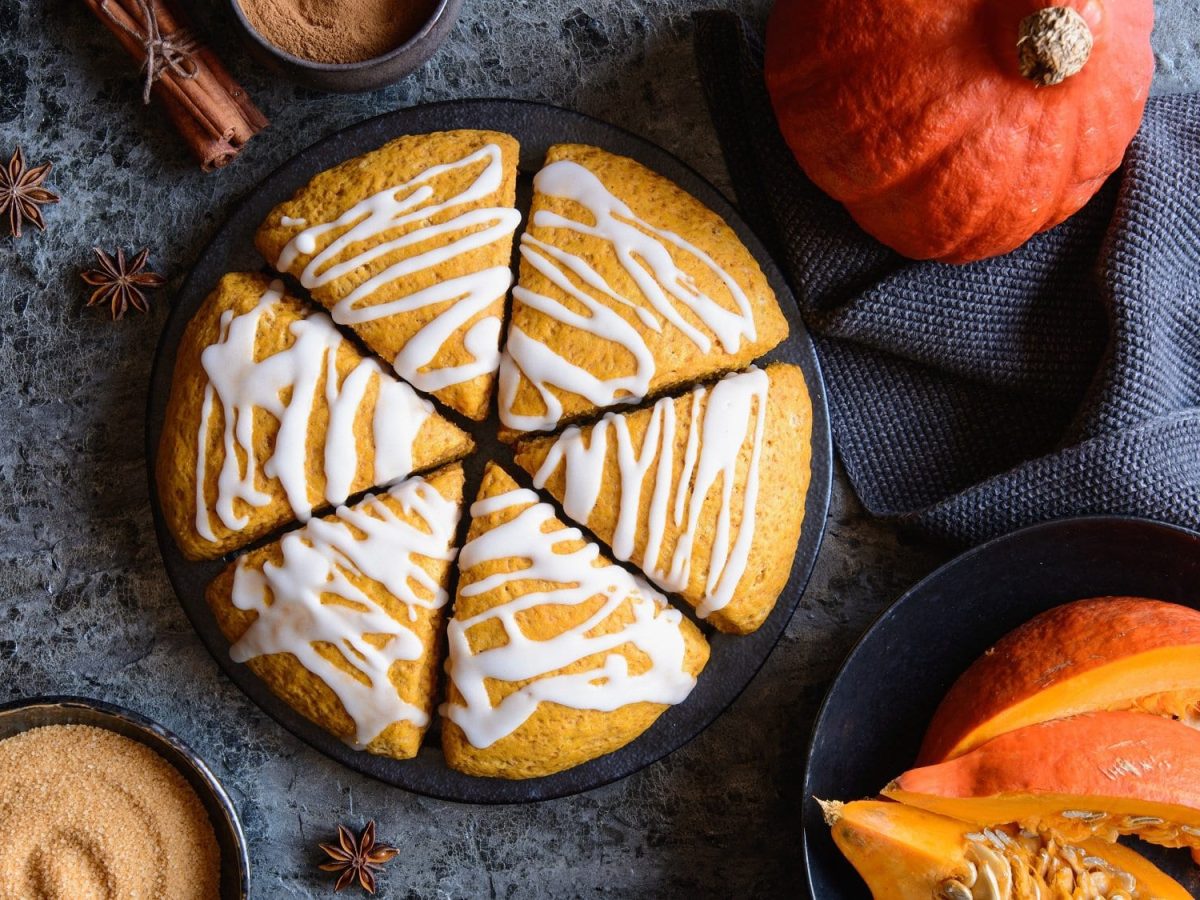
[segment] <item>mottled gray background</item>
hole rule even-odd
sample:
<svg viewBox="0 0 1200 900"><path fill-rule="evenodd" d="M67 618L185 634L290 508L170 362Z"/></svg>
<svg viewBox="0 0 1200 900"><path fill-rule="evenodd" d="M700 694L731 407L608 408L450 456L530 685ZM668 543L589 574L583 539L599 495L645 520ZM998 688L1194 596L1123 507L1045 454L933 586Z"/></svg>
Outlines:
<svg viewBox="0 0 1200 900"><path fill-rule="evenodd" d="M722 187L727 182L701 98L690 48L690 0L625 0L621 2L470 0L448 43L425 68L389 89L357 96L321 95L279 80L249 60L235 41L225 4L192 2L204 31L273 123L229 169L203 176L159 115L141 108L138 82L114 40L77 1L0 0L0 155L21 143L31 161L53 161L52 184L64 200L47 211L49 231L0 244L0 698L73 691L125 704L165 723L209 760L236 797L250 838L257 898L306 897L323 892L314 849L338 821L380 820L380 833L404 849L386 875L383 894L400 897L773 896L794 893L799 875L799 780L812 714L840 659L877 612L948 554L866 516L840 480L816 574L783 642L737 705L690 746L624 782L575 798L525 807L475 808L422 799L360 777L307 749L258 711L223 675L192 632L167 583L151 528L143 453L143 409L152 354L171 291L160 291L153 313L114 324L84 307L79 274L94 244L151 248L153 263L176 284L232 204L282 161L320 137L380 111L454 97L508 96L551 101L615 122L671 149ZM1200 89L1200 1L1170 0L1159 4L1157 91ZM768 4L745 0L734 5L761 21Z"/></svg>

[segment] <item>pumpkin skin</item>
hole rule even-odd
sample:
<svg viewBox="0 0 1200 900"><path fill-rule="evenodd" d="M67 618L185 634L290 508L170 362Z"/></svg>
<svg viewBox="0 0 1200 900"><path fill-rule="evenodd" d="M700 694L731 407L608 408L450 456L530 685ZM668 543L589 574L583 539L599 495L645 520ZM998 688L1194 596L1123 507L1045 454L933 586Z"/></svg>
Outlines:
<svg viewBox="0 0 1200 900"><path fill-rule="evenodd" d="M1030 829L1051 828L1073 842L1095 836L1110 840L1129 833L1161 846L1200 849L1200 732L1171 719L1140 713L1121 711L1089 714L1027 726L999 736L956 759L907 771L881 792L890 799L982 826L1015 823Z"/></svg>
<svg viewBox="0 0 1200 900"><path fill-rule="evenodd" d="M767 29L766 80L781 130L805 174L821 189L842 203L862 229L907 257L961 263L1006 253L1080 209L1118 166L1140 122L1155 65L1149 39L1153 23L1153 0L1061 0L1081 15L1092 34L1092 50L1081 70L1055 85L1040 85L1021 75L1017 43L1021 20L1051 4L1036 0L777 0Z"/></svg>
<svg viewBox="0 0 1200 900"><path fill-rule="evenodd" d="M949 879L971 886L977 876L966 851L975 826L899 803L864 800L845 804L821 803L835 844L867 884L876 900L927 900L947 895L942 888ZM1137 884L1137 896L1171 900L1192 900L1189 892L1133 849L1092 838L1075 845L1089 857L1097 857L1133 876ZM1033 900L1039 892L1019 889L1011 891L1011 900ZM1015 836L1015 829L1001 829L1009 836Z"/></svg>
<svg viewBox="0 0 1200 900"><path fill-rule="evenodd" d="M919 758L921 766L954 758L1005 732L1036 723L1091 712L1123 709L1186 716L1200 705L1200 610L1155 600L1125 597L1103 597L1071 602L1044 612L1005 636L957 680L940 705L926 734Z"/></svg>

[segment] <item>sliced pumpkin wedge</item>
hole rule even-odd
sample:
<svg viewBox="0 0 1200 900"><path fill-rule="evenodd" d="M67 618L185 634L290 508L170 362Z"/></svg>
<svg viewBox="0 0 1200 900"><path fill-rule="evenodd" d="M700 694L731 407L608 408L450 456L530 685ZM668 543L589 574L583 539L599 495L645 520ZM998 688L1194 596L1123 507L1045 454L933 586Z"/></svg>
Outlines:
<svg viewBox="0 0 1200 900"><path fill-rule="evenodd" d="M1141 713L1120 711L1089 714L1025 727L1004 734L955 759L908 771L889 784L882 793L891 799L983 826L1012 823L1031 829L1050 828L1073 842L1096 836L1110 841L1130 833L1161 846L1200 849L1200 732L1174 720Z"/></svg>
<svg viewBox="0 0 1200 900"><path fill-rule="evenodd" d="M1091 712L1110 710L1137 710L1194 721L1200 708L1200 611L1162 601L1129 597L1101 597L1064 604L1039 615L1007 635L964 673L943 699L926 735L919 759L922 766L954 758L1005 732L1041 722Z"/></svg>
<svg viewBox="0 0 1200 900"><path fill-rule="evenodd" d="M1191 900L1188 891L1132 849L1093 838L1072 846L1053 834L1023 831L1011 826L976 830L972 825L899 803L866 800L849 803L820 803L836 844L866 882L876 900L1067 900Z"/></svg>

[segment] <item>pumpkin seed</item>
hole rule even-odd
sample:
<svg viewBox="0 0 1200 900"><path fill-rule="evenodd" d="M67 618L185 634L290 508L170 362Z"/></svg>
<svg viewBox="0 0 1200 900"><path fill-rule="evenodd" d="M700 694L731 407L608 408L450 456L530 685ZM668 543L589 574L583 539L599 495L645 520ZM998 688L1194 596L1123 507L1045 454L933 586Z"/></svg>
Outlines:
<svg viewBox="0 0 1200 900"><path fill-rule="evenodd" d="M984 828L981 832L969 834L968 858L973 862L966 876L945 882L933 900L1007 900L1014 896L1045 900L1051 897L1085 897L1094 900L1133 900L1137 895L1137 883L1133 875L1114 866L1104 858L1087 854L1081 847L1061 842L1061 838L1053 831L1036 832L1025 829L1012 833L1002 828Z"/></svg>
<svg viewBox="0 0 1200 900"><path fill-rule="evenodd" d="M1047 849L1044 848L1038 853L1034 870L1038 877L1045 880L1051 864L1051 855Z"/></svg>
<svg viewBox="0 0 1200 900"><path fill-rule="evenodd" d="M987 890L982 896L983 900L1004 900L1011 895L1011 876L1009 867L1004 860L999 860L995 868L986 865L982 872ZM1003 887L1000 882L1002 878L1005 882Z"/></svg>
<svg viewBox="0 0 1200 900"><path fill-rule="evenodd" d="M963 875L956 879L968 888L973 888L977 881L978 877L978 871L976 865L972 862L966 861L967 872Z"/></svg>
<svg viewBox="0 0 1200 900"><path fill-rule="evenodd" d="M1190 836L1200 837L1200 828L1185 825L1180 827L1180 831Z"/></svg>
<svg viewBox="0 0 1200 900"><path fill-rule="evenodd" d="M1164 824L1164 820L1160 818L1151 816L1136 816L1125 818L1125 827L1138 828L1160 826Z"/></svg>
<svg viewBox="0 0 1200 900"><path fill-rule="evenodd" d="M1064 818L1084 821L1089 823L1098 821L1106 818L1106 814L1102 812L1078 810L1064 810L1061 814Z"/></svg>
<svg viewBox="0 0 1200 900"><path fill-rule="evenodd" d="M1007 835L1002 835L1002 833L992 829L985 829L984 833L987 837L988 841L994 848L1002 850L1006 848Z"/></svg>
<svg viewBox="0 0 1200 900"><path fill-rule="evenodd" d="M937 894L937 900L973 900L972 892L960 882L953 879L942 881Z"/></svg>

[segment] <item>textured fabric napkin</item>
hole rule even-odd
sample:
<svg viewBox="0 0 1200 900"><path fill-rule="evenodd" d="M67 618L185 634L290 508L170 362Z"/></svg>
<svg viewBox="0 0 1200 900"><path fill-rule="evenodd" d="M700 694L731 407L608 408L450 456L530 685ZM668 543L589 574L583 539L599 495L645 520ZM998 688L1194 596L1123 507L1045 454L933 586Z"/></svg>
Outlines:
<svg viewBox="0 0 1200 900"><path fill-rule="evenodd" d="M1200 528L1200 94L1153 97L1123 166L1089 204L1069 220L1002 257L962 266L906 260L862 232L843 209L804 178L778 131L763 82L761 44L740 18L726 12L697 15L695 47L704 89L743 215L768 245L786 273L815 342L826 379L835 446L864 505L875 514L898 518L956 543L971 544L1041 520L1094 513L1135 515Z"/></svg>

